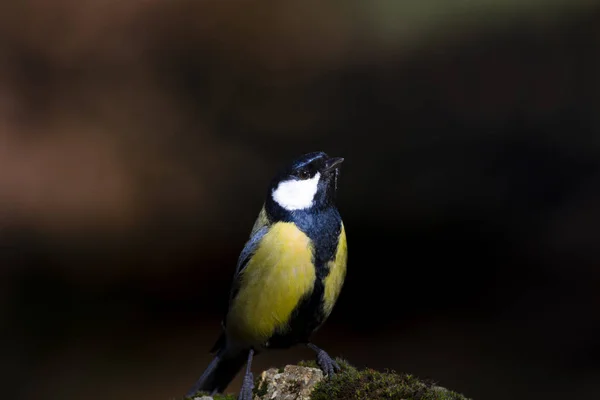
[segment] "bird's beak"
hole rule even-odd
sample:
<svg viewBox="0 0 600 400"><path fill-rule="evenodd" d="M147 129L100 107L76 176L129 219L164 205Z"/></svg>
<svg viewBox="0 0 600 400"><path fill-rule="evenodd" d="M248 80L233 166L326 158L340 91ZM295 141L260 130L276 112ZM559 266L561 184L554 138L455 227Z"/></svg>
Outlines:
<svg viewBox="0 0 600 400"><path fill-rule="evenodd" d="M340 157L333 157L326 160L324 170L326 171L330 171L334 169L338 168L339 164L341 164L344 160L344 158Z"/></svg>

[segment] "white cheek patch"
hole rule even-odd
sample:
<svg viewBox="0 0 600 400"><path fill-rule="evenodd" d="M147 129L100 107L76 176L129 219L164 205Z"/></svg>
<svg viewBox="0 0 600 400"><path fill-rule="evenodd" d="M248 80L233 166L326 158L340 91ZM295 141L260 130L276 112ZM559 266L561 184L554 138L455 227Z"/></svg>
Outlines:
<svg viewBox="0 0 600 400"><path fill-rule="evenodd" d="M315 194L316 194L320 177L320 173L317 172L314 177L304 180L289 180L280 182L276 189L272 193L273 199L282 207L290 211L304 209L311 207L313 204Z"/></svg>

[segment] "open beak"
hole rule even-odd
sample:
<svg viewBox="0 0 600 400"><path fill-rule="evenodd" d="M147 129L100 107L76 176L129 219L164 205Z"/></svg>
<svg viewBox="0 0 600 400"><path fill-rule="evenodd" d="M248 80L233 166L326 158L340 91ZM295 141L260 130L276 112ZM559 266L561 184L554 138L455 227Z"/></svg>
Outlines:
<svg viewBox="0 0 600 400"><path fill-rule="evenodd" d="M340 164L344 161L344 158L340 157L332 157L328 159L327 159L325 163L325 167L324 170L326 171L330 171L334 169L337 169Z"/></svg>

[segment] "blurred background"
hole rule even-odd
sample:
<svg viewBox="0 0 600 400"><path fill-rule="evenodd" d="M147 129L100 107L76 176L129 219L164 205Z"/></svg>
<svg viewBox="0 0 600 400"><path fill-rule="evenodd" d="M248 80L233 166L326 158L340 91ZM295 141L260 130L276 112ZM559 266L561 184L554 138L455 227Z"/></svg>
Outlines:
<svg viewBox="0 0 600 400"><path fill-rule="evenodd" d="M319 150L345 157L338 204L346 224L349 243L349 271L344 291L330 319L314 339L323 348L360 366L393 369L431 379L475 399L592 398L600 391L600 62L600 3L580 0L341 1L175 0L24 0L0 4L0 372L3 399L179 399L205 368L218 332L235 263L264 198L268 181L278 167L304 152ZM301 348L258 356L254 370L314 357L311 351Z"/></svg>

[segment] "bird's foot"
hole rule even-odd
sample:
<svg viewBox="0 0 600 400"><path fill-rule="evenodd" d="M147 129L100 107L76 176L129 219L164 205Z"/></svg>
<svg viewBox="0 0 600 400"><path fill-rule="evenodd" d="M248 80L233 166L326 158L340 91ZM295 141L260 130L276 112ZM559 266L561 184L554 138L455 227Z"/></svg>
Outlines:
<svg viewBox="0 0 600 400"><path fill-rule="evenodd" d="M252 400L253 396L254 380L253 375L251 372L247 372L244 377L243 383L238 397L238 400Z"/></svg>
<svg viewBox="0 0 600 400"><path fill-rule="evenodd" d="M325 375L330 376L337 372L341 369L338 363L333 359L323 350L319 349L317 353L317 363L321 369L325 374Z"/></svg>

